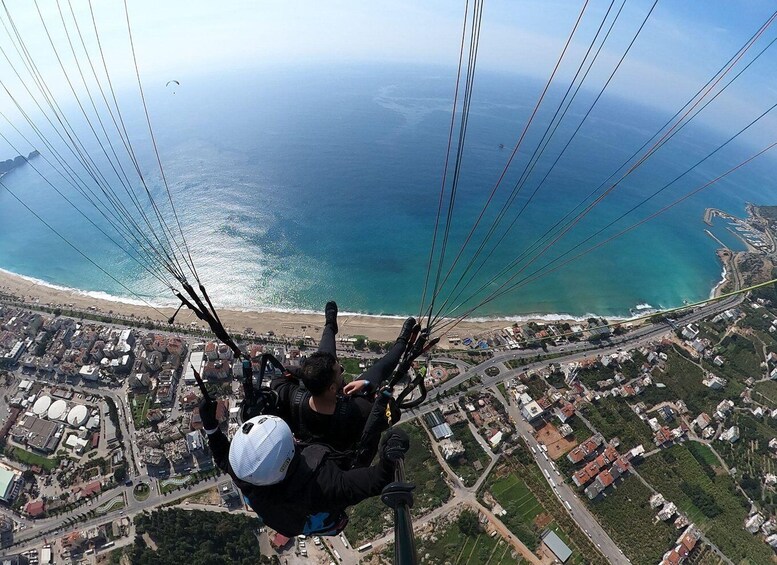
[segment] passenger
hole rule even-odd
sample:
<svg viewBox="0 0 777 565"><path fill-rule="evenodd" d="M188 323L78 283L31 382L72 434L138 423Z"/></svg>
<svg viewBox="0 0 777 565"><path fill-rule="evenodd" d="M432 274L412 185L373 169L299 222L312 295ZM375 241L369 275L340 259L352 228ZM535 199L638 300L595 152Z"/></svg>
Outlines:
<svg viewBox="0 0 777 565"><path fill-rule="evenodd" d="M412 317L406 320L396 341L387 353L356 380L345 385L343 376L344 370L336 356L335 336L338 332L337 317L338 310L335 302L328 302L325 309L325 323L318 351L304 360L296 378L288 375L274 378L270 385L278 394L279 412L289 425L298 441L313 443L324 443L339 452L361 452L357 462L359 466L369 465L376 451L380 434L390 425L384 418L377 429L372 431L366 445L360 445L365 425L372 410L376 392L380 389L382 383L388 381L402 356L416 323ZM392 425L399 419L399 409L392 407Z"/></svg>
<svg viewBox="0 0 777 565"><path fill-rule="evenodd" d="M251 507L269 527L288 537L302 534L335 535L343 530L348 520L346 508L381 493L382 489L393 480L395 462L404 457L409 447L409 438L402 430L391 429L384 435L379 459L373 466L343 471L331 457L331 449L322 445L296 445L288 424L276 416L257 416L243 423L231 442L220 429L216 417L216 401L204 399L200 405L200 413L211 451L218 467L230 475Z"/></svg>

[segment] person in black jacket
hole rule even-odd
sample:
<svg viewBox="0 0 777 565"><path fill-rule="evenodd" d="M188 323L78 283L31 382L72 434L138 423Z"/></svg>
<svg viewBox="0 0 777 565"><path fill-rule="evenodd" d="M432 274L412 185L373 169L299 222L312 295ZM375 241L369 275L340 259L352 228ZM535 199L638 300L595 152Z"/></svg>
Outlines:
<svg viewBox="0 0 777 565"><path fill-rule="evenodd" d="M404 456L409 447L409 438L402 430L392 429L385 434L380 459L371 467L343 471L331 457L331 450L324 445L296 445L290 429L282 419L274 416L257 416L243 423L231 442L219 428L216 416L216 401L204 399L200 405L200 412L210 448L217 466L230 475L242 493L246 501L267 526L288 537L302 534L335 535L343 530L348 521L346 508L370 497L380 494L383 488L393 480L395 462Z"/></svg>
<svg viewBox="0 0 777 565"><path fill-rule="evenodd" d="M337 306L335 302L328 302L325 309L326 321L318 351L303 361L301 368L295 375L290 373L274 378L269 386L278 393L279 412L300 441L325 444L340 452L356 452L360 446L365 425L372 409L376 393L382 383L388 380L402 357L416 322L412 317L406 320L396 341L387 353L367 370L360 378L349 383L344 383L342 365L336 360L335 337L337 330ZM357 466L369 465L376 451L380 435L390 424L386 422L373 433L358 458ZM398 420L399 411L395 406L392 412L392 424Z"/></svg>

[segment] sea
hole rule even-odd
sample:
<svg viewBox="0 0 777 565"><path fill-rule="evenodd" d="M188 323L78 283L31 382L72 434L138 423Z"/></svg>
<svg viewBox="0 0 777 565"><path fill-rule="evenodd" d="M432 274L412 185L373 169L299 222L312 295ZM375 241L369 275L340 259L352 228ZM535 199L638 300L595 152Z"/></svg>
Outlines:
<svg viewBox="0 0 777 565"><path fill-rule="evenodd" d="M177 251L189 254L215 305L243 310L321 311L326 300L336 299L342 311L387 316L417 314L421 306L435 228L451 115L455 75L454 68L343 63L216 72L172 77L181 84L149 79L145 85L150 117L174 208L169 205L136 90L120 89L118 99L140 167L163 218L186 238ZM557 223L579 211L622 176L616 172L673 114L621 98L604 96L563 153L562 149L596 93L583 90L521 185L520 181L564 91L552 88L488 207L489 195L512 152L543 85L540 79L483 71L475 82L440 282L444 282L434 304L445 314L471 313L474 318L628 317L635 309L668 308L706 298L720 280L722 267L702 219L707 206L744 216L746 202L773 204L777 191L769 175L776 162L767 155L631 231L571 261L579 253L643 219L711 179L757 149L744 143L733 144L609 227L614 220L686 170L730 134L693 122L624 180L561 238ZM5 175L1 181L33 210L37 217L0 188L0 269L91 295L163 306L177 303L170 290L142 267L149 256L128 243L119 248L89 222L113 234L112 227L52 166L51 152L18 123L34 143L18 142L19 153L39 149L43 155ZM73 103L64 110L122 203L130 202ZM734 250L744 247L719 221L711 230ZM448 175L437 248L445 231L451 179ZM516 185L521 187L499 224L495 222ZM135 179L131 188L149 211L144 190ZM108 127L116 154L124 154L119 136ZM494 224L498 230L478 254L481 240ZM70 162L75 161L49 131L52 142ZM72 206L53 190L52 184L73 201ZM430 281L439 272L433 260ZM125 156L123 166L134 172Z"/></svg>

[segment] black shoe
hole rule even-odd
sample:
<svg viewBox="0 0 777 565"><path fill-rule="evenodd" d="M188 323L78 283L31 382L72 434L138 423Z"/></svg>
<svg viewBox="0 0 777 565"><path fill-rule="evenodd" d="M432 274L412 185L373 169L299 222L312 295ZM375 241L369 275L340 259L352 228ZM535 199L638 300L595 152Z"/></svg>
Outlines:
<svg viewBox="0 0 777 565"><path fill-rule="evenodd" d="M326 303L325 310L325 325L330 326L335 334L339 333L338 332L338 328L337 319L338 309L337 305L335 301L330 301Z"/></svg>
<svg viewBox="0 0 777 565"><path fill-rule="evenodd" d="M417 323L414 317L409 317L404 323L397 339L397 341L403 340L407 343Z"/></svg>

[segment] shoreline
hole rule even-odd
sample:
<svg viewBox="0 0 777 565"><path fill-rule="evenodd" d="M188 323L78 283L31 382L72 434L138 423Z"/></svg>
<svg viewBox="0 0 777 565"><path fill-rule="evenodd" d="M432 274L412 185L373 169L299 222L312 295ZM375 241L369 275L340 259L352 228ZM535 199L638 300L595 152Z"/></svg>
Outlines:
<svg viewBox="0 0 777 565"><path fill-rule="evenodd" d="M168 306L143 302L139 300L114 297L102 291L85 291L51 283L0 268L0 295L7 294L30 306L38 305L128 318L139 323L150 321L165 325L178 308L178 304ZM308 337L316 339L324 324L323 304L321 312L302 310L243 310L224 308L218 311L226 329L231 332L265 334L271 331L276 335L290 339ZM450 332L449 337L459 337L501 329L507 326L532 322L542 324L578 324L592 317L605 318L612 323L628 322L644 316L633 312L631 316L602 316L591 312L579 317L563 313L545 314L508 315L491 317L475 317L461 322ZM395 339L406 317L399 315L381 315L357 313L341 310L339 314L339 338L363 336L376 341L390 341ZM715 252L722 265L721 278L709 292L709 299L718 297L731 280L733 271L730 264L733 259L731 251L724 247ZM211 330L187 308L182 308L175 318L176 325ZM443 339L439 345L443 348L450 347L447 340ZM637 308L651 307L647 304L639 304ZM175 331L177 327L170 327L170 331Z"/></svg>
<svg viewBox="0 0 777 565"><path fill-rule="evenodd" d="M137 300L125 300L116 298L101 292L90 292L73 289L0 269L0 294L6 294L32 306L36 304L53 308L59 307L106 315L117 315L141 322L148 321L166 323L178 306L146 305ZM324 321L323 312L292 311L219 309L219 315L227 329L239 333L254 332L258 334L272 331L277 335L291 338L309 336L317 340ZM361 335L376 341L389 341L395 339L406 317L396 315L370 315L340 311L339 318L339 338ZM503 328L514 323L566 323L575 324L598 315L592 314L581 317L563 314L531 315L504 316L489 318L473 318L460 323L451 331L450 336L463 336ZM176 317L176 324L205 327L204 323L197 319L193 313L183 307ZM611 322L627 321L631 318L605 316ZM448 344L444 338L441 344L444 348Z"/></svg>
<svg viewBox="0 0 777 565"><path fill-rule="evenodd" d="M120 300L103 293L91 293L49 283L0 269L0 294L10 295L31 306L36 304L53 308L60 307L107 315L114 314L142 322L149 320L156 322L166 323L177 307L171 307L142 304L138 301ZM317 340L325 319L322 312L257 311L226 309L219 309L219 315L228 330L240 333L252 331L258 334L273 331L277 336L296 337L309 336ZM363 335L372 340L387 341L395 339L405 319L401 316L379 315L368 315L341 311L338 317L339 325L339 337ZM517 321L547 323L552 321L575 323L580 321L571 316L551 315L553 319L544 319L540 316L526 317L505 317L463 321L451 332L451 336L500 329ZM206 327L193 313L183 308L176 317L176 324ZM448 343L444 339L441 346Z"/></svg>

